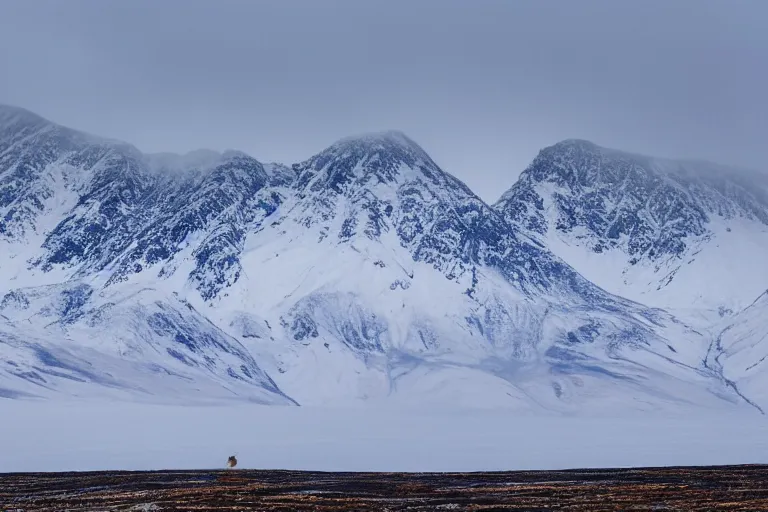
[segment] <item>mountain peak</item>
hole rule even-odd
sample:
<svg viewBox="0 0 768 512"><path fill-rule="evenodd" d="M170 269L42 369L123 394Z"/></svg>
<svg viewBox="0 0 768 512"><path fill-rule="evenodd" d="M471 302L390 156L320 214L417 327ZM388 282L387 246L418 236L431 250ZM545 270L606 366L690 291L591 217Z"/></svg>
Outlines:
<svg viewBox="0 0 768 512"><path fill-rule="evenodd" d="M567 148L571 147L576 148L589 149L593 150L602 149L601 147L591 141L584 139L573 138L569 138L556 143L550 147L559 148Z"/></svg>
<svg viewBox="0 0 768 512"><path fill-rule="evenodd" d="M604 147L585 139L572 138L563 140L541 150L537 158L558 159L573 159L581 165L585 163L583 159L592 159L596 158L605 159L619 159L641 163L646 163L653 159L645 155Z"/></svg>
<svg viewBox="0 0 768 512"><path fill-rule="evenodd" d="M11 145L33 134L42 134L48 141L51 147L68 148L68 150L88 145L95 145L111 147L140 160L142 157L140 152L132 145L124 141L98 136L65 126L45 118L35 113L20 107L0 104L0 147L7 149ZM38 140L28 144L42 144Z"/></svg>
<svg viewBox="0 0 768 512"><path fill-rule="evenodd" d="M688 304L700 297L698 285L701 269L715 261L729 261L742 251L731 232L738 230L749 232L750 246L756 247L753 254L764 254L765 228L768 224L768 179L757 173L750 173L715 164L659 158L601 147L584 140L568 139L542 150L495 206L509 223L556 249L586 277L612 293L626 296L632 291L631 299L646 302L653 300L662 306ZM711 290L716 278L721 290L733 290L733 296L746 301L765 283L765 265L755 265L754 272L724 271L707 281ZM613 263L615 272L607 271Z"/></svg>
<svg viewBox="0 0 768 512"><path fill-rule="evenodd" d="M339 140L331 146L357 144L367 145L388 144L397 144L405 146L414 146L419 147L416 143L401 131L397 130L384 130L382 131L368 132L356 135L345 137Z"/></svg>
<svg viewBox="0 0 768 512"><path fill-rule="evenodd" d="M40 127L49 124L55 124L28 110L15 106L0 104L0 129L20 129L23 127Z"/></svg>
<svg viewBox="0 0 768 512"><path fill-rule="evenodd" d="M434 172L440 170L426 152L415 142L400 131L391 130L348 137L338 141L303 163L294 165L294 169L300 177L299 182L300 187L312 182L314 187L327 187L340 192L349 182L361 180L360 183L366 183L370 180L381 183L395 182L403 171L427 169Z"/></svg>
<svg viewBox="0 0 768 512"><path fill-rule="evenodd" d="M390 155L408 163L417 160L425 162L431 162L430 158L424 149L417 143L402 132L397 130L388 130L377 132L371 132L343 138L339 140L326 149L323 153L332 153L338 156L348 155L358 158L370 157L374 155Z"/></svg>

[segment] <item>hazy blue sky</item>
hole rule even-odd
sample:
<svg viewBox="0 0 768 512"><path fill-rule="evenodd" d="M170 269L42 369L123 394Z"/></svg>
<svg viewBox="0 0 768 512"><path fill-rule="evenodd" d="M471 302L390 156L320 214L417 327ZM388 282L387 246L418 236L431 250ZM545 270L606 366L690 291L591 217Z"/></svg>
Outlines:
<svg viewBox="0 0 768 512"><path fill-rule="evenodd" d="M367 131L398 128L420 143L444 169L460 177L489 202L496 199L542 147L565 138L585 138L607 146L665 156L695 157L768 169L768 1L623 0L453 0L169 1L0 1L0 102L25 107L60 123L94 133L130 141L145 151L184 151L201 148L244 150L263 161L293 162L306 158L341 137Z"/></svg>

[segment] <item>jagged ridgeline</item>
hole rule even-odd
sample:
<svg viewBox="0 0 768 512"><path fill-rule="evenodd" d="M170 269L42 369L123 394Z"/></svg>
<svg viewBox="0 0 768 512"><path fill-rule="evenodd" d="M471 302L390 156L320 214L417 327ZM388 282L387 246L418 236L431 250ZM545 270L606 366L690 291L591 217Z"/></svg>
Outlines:
<svg viewBox="0 0 768 512"><path fill-rule="evenodd" d="M591 282L588 268L551 233L572 236L574 249L607 255L618 250L636 263L688 259L688 249L705 240L715 215L765 226L764 197L754 186L736 186L707 177L733 207L714 207L715 193L652 176L641 164L587 143L569 141L544 150L501 201L492 208L455 177L443 171L420 146L398 131L343 139L308 160L294 165L264 164L244 153L199 151L184 155L143 153L128 144L83 134L14 107L0 107L0 393L12 397L90 394L159 400L245 400L277 404L337 403L352 400L509 407L536 410L580 411L696 407L759 409L759 401L740 388L739 373L722 358L714 365L707 354L728 350L723 341L678 314L627 300L620 287ZM751 369L751 383L765 372Z"/></svg>
<svg viewBox="0 0 768 512"><path fill-rule="evenodd" d="M768 174L702 162L652 158L603 148L586 141L569 140L544 149L515 183L494 206L514 228L545 244L586 276L610 291L648 304L666 307L687 307L735 309L746 306L767 287L768 269L764 256L768 247Z"/></svg>

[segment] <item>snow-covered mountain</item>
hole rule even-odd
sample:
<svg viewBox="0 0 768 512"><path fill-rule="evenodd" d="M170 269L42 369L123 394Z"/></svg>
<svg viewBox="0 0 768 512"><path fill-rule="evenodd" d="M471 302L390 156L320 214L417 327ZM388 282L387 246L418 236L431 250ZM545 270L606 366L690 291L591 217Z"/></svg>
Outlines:
<svg viewBox="0 0 768 512"><path fill-rule="evenodd" d="M653 306L737 311L751 302L768 284L768 175L701 162L664 160L605 149L586 141L568 140L542 150L513 186L494 206L516 230L529 234L566 261L587 278L609 291Z"/></svg>
<svg viewBox="0 0 768 512"><path fill-rule="evenodd" d="M87 381L113 388L139 389L149 395L162 395L168 385L182 394L197 388L200 378L214 381L217 394L242 396L233 390L245 383L253 400L290 403L242 346L219 329L171 290L155 287L109 287L154 264L168 263L189 238L207 228L206 236L195 242L196 273L189 276L190 283L205 297L237 273L237 261L228 257L243 236L233 220L252 219L279 199L275 190L262 197L259 193L270 180L259 162L241 153L145 156L130 145L89 136L44 120L22 109L0 107L0 165L0 215L1 321L5 322L0 330L6 350L0 352L7 360L5 370L18 385L24 379L24 392L8 383L5 394L43 395L62 386L62 379L76 381L89 374ZM122 365L119 374L105 378L92 362L104 360ZM140 382L163 375L165 384L148 386ZM66 360L71 373L63 373L58 360ZM36 357L42 354L65 354L57 357ZM89 394L96 385L76 392ZM89 358L78 354L84 350L90 351ZM155 280L162 267L149 277ZM187 372L175 371L179 365Z"/></svg>
<svg viewBox="0 0 768 512"><path fill-rule="evenodd" d="M0 323L0 392L6 396L47 396L57 393L135 396L150 400L245 399L269 403L336 403L347 400L500 406L536 410L578 412L622 408L678 410L684 404L717 408L754 407L751 399L706 360L714 336L689 326L669 314L611 295L582 276L527 230L520 230L504 208L492 209L459 180L441 170L418 145L397 131L345 139L296 166L265 165L240 152L144 155L130 145L92 137L51 123L21 109L0 107Z"/></svg>

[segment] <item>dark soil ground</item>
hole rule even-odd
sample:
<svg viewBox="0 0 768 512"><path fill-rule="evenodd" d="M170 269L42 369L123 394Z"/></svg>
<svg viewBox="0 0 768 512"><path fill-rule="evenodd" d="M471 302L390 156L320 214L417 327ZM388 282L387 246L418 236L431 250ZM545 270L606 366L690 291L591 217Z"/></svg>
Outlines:
<svg viewBox="0 0 768 512"><path fill-rule="evenodd" d="M478 473L331 473L243 470L0 474L0 511L123 510L146 511L158 510L213 511L255 510L286 511L374 510L379 511L484 510L556 510L579 511L681 510L688 511L768 511L768 466L624 469Z"/></svg>

